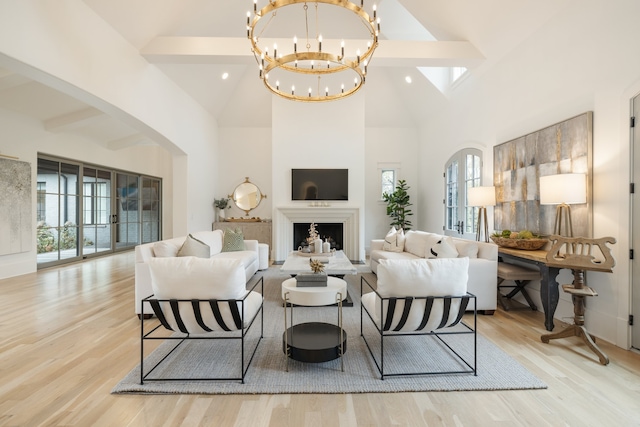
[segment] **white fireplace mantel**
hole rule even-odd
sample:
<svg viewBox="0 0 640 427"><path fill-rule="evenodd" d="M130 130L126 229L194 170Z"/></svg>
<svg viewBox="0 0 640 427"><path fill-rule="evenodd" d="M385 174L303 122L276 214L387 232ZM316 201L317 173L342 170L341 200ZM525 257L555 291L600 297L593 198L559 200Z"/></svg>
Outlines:
<svg viewBox="0 0 640 427"><path fill-rule="evenodd" d="M305 206L303 207L279 207L275 209L274 232L275 260L285 260L290 252L294 250L293 245L293 223L343 223L344 253L351 260L360 260L360 215L359 208L354 208L324 207L326 206L312 207Z"/></svg>

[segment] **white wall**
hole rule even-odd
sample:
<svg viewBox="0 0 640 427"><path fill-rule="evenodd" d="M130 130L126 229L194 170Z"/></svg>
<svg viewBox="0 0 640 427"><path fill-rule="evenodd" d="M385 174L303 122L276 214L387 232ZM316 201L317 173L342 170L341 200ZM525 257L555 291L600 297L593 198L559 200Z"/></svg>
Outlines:
<svg viewBox="0 0 640 427"><path fill-rule="evenodd" d="M288 101L274 96L273 101L272 155L273 187L273 208L309 206L308 201L291 201L291 168L349 168L349 200L329 202L333 207L360 208L360 231L359 235L360 259L364 259L365 164L364 94L358 93L343 100L318 104ZM274 223L274 236L278 235L276 228L278 224Z"/></svg>
<svg viewBox="0 0 640 427"><path fill-rule="evenodd" d="M272 134L271 128L237 128L220 128L219 135L219 162L217 162L217 172L218 192L212 195L217 199L228 196L233 193L234 189L248 177L268 198L262 200L259 206L250 212L250 217L259 217L263 219L272 219L272 146L271 142ZM246 213L232 204L231 208L226 211L227 216L244 217Z"/></svg>
<svg viewBox="0 0 640 427"><path fill-rule="evenodd" d="M280 197L281 206L301 202L290 202L290 167L334 167L335 163L333 157L327 162L309 158L318 149L307 150L303 144L302 159L291 159L287 161L294 166L284 166L279 164L279 160L273 160L272 151L272 128L233 128L220 127L220 160L217 168L218 174L218 186L223 190L214 195L216 199L228 195L247 175L267 196L258 207L249 214L271 220L275 197ZM418 160L415 154L418 150L418 133L416 128L365 128L364 166L364 248L367 253L371 239L382 238L389 229L390 219L386 214L386 205L380 198L380 178L378 168L379 163L397 163L400 167L399 178L407 180L410 190L411 199L415 203L418 193ZM345 164L350 170L350 179L354 179L357 168L353 170L349 157L345 156ZM245 214L234 206L228 211L227 216L241 216ZM272 183L276 174L285 187L275 190ZM328 134L342 133L339 129L329 130L329 126L322 126L322 133ZM414 215L411 219L416 230L418 222L419 214L413 206ZM321 147L333 153L333 145L321 141ZM284 107L300 108L301 103L285 103ZM332 109L337 103L330 103L321 108ZM350 156L360 162L361 155L355 153ZM278 172L271 165L275 162L281 168ZM299 138L295 136L296 146L300 145ZM360 193L354 189L352 195ZM286 121L287 126L293 122ZM363 178L357 177L358 182Z"/></svg>
<svg viewBox="0 0 640 427"><path fill-rule="evenodd" d="M384 238L390 227L391 219L386 213L386 203L381 200L381 185L379 164L397 164L399 168L398 179L405 179L409 188L410 201L414 204L410 208L414 214L409 219L413 225L412 229L418 230L421 217L418 207L418 196L420 187L430 184L419 182L418 177L418 130L414 128L366 128L365 180L366 184L365 223L365 249L368 254L371 240Z"/></svg>
<svg viewBox="0 0 640 427"><path fill-rule="evenodd" d="M613 250L617 263L613 274L588 273L589 282L600 294L589 300L586 315L588 329L596 335L625 348L630 344L627 323L629 304L628 249L629 211L628 194L629 172L629 100L640 85L640 56L635 54L640 33L637 18L640 14L640 3L628 0L612 3L602 0L592 0L587 2L573 2L573 6L565 9L496 65L476 75L472 74L451 95L450 102L439 109L440 113L424 119L426 123L421 130L421 164L429 166L420 168L420 182L442 182L442 163L455 152L472 141L484 147L485 160L493 159L492 146L588 111L594 111L594 235L598 237L607 235L614 236L618 241ZM425 229L436 229L443 224L443 211L440 205L432 206L423 202ZM573 318L573 308L570 298L561 292L556 318ZM435 188L421 186L421 201L443 199L442 185ZM484 166L492 169L491 161Z"/></svg>

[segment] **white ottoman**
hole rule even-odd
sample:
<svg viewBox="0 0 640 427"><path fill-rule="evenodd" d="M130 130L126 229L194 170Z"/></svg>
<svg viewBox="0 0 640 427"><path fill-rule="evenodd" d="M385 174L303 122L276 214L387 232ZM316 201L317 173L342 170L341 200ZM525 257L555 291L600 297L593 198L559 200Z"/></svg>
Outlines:
<svg viewBox="0 0 640 427"><path fill-rule="evenodd" d="M260 243L258 244L259 262L259 270L264 270L268 269L269 265L269 244Z"/></svg>

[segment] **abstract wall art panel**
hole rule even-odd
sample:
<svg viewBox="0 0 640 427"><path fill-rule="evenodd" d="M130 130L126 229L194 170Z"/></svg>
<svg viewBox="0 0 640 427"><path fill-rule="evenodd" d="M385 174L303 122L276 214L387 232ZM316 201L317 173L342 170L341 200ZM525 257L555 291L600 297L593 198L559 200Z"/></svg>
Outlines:
<svg viewBox="0 0 640 427"><path fill-rule="evenodd" d="M31 174L31 165L26 162L0 157L0 256L4 255L31 251L33 234L32 225Z"/></svg>
<svg viewBox="0 0 640 427"><path fill-rule="evenodd" d="M587 177L587 203L571 205L574 236L592 237L592 164L593 112L587 112L580 115L501 144L494 146L494 185L496 189L496 205L494 211L494 229L517 231L527 229L542 235L548 235L553 233L556 214L556 205L540 205L539 178L543 176L567 173L584 173Z"/></svg>

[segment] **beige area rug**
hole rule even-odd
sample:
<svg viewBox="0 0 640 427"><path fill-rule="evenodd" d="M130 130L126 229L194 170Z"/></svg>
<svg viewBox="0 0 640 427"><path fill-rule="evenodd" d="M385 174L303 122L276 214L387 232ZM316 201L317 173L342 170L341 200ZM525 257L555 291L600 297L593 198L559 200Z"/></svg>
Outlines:
<svg viewBox="0 0 640 427"><path fill-rule="evenodd" d="M465 374L386 378L382 381L360 334L360 275L345 277L355 306L343 308L344 328L348 335L343 373L339 359L328 362L313 364L290 360L288 373L282 343L284 324L282 302L280 298L280 283L287 277L280 275L279 266L273 266L264 272L264 335L245 378L245 385L238 382L189 382L147 382L140 386L139 366L132 369L111 391L115 394L218 394L337 393L494 390L543 389L548 386L479 333L477 343L477 376ZM240 372L239 351L225 351L225 343L190 341L172 354L154 374L187 377L193 374L197 376L216 376L230 371ZM412 366L416 369L443 370L461 367L434 339L429 337L420 340L409 338L385 341L385 374ZM337 307L298 307L294 309L296 323L307 321L337 322ZM145 369L164 356L174 343L164 343L145 358ZM255 324L255 334L250 334L248 349L256 341L260 324ZM467 356L472 350L472 346L461 342L457 345ZM374 331L365 329L367 336ZM390 355L401 355L400 359ZM131 351L139 351L138 346ZM157 322L153 319L146 322Z"/></svg>

